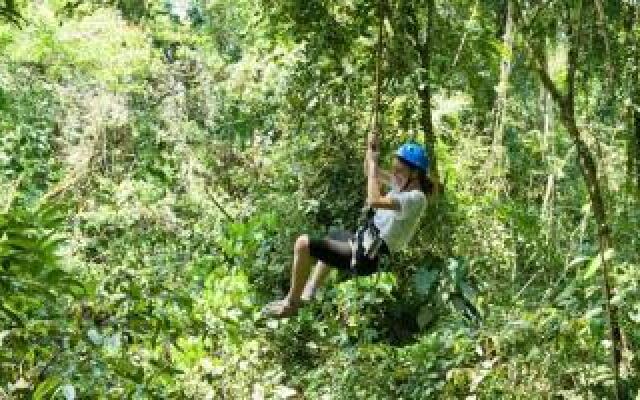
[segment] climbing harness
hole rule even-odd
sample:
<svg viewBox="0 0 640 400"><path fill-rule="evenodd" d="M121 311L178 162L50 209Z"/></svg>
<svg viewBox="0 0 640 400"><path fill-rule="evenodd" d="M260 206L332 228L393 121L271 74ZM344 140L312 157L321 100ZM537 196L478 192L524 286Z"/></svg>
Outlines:
<svg viewBox="0 0 640 400"><path fill-rule="evenodd" d="M372 261L378 257L381 247L384 242L380 235L380 231L373 221L374 210L372 208L368 208L366 212L366 216L365 220L361 222L354 236L350 241L351 251L352 249L351 268L351 272L355 274L357 273L356 269L358 262L367 261L365 260Z"/></svg>

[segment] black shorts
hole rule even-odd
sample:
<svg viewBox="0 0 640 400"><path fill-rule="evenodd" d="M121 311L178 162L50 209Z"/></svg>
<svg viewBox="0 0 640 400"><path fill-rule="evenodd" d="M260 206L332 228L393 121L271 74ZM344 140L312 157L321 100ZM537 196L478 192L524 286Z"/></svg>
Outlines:
<svg viewBox="0 0 640 400"><path fill-rule="evenodd" d="M326 237L321 239L315 238L310 238L310 255L314 258L332 267L350 272L354 272L351 268L352 250L349 241L354 234L346 231L333 231ZM390 253L384 241L377 255L373 260L365 259L358 262L355 267L355 273L358 275L369 275L377 272L380 256Z"/></svg>

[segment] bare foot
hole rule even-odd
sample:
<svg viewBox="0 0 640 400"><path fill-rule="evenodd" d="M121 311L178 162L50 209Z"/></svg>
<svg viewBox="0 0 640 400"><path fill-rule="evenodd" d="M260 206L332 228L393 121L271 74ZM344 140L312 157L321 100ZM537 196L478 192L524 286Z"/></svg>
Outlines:
<svg viewBox="0 0 640 400"><path fill-rule="evenodd" d="M261 314L266 317L279 318L285 318L297 315L299 305L295 303L290 303L288 300L284 299L271 302L262 309Z"/></svg>
<svg viewBox="0 0 640 400"><path fill-rule="evenodd" d="M305 290L302 294L300 298L301 301L307 303L313 300L314 296L314 293L312 292L308 292Z"/></svg>

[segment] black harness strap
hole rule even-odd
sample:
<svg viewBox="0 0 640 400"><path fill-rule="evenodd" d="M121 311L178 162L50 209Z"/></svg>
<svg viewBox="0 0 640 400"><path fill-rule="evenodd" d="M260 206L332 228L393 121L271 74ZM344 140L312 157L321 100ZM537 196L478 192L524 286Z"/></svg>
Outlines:
<svg viewBox="0 0 640 400"><path fill-rule="evenodd" d="M375 212L373 208L369 207L363 211L363 217L358 229L356 231L354 238L350 243L352 250L351 269L353 274L357 274L357 266L359 262L364 260L373 261L379 254L380 248L384 242L381 236L378 228L375 224L373 219Z"/></svg>

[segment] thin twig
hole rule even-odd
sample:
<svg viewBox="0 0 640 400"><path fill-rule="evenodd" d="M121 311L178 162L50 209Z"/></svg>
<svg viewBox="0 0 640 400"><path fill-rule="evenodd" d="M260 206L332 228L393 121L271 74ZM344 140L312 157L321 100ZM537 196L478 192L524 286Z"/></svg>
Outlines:
<svg viewBox="0 0 640 400"><path fill-rule="evenodd" d="M220 203L216 198L216 196L210 193L208 189L208 187L214 186L214 182L212 182L212 178L208 175L207 174L204 178L206 182L205 188L204 188L206 193L211 199L214 204L223 214L227 219L231 221L234 221L238 218L234 218Z"/></svg>
<svg viewBox="0 0 640 400"><path fill-rule="evenodd" d="M4 209L3 213L7 214L11 208L12 205L16 197L17 190L24 177L24 173L23 173L12 183L7 197L7 202Z"/></svg>
<svg viewBox="0 0 640 400"><path fill-rule="evenodd" d="M461 54L465 44L469 31L470 30L465 30L462 38L459 45L456 53L454 59L452 66L450 68L451 71L453 71L457 65L460 55ZM471 19L473 19L474 15L477 11L478 5L478 1L476 0L473 7L471 14Z"/></svg>
<svg viewBox="0 0 640 400"><path fill-rule="evenodd" d="M210 197L215 206L223 213L225 217L231 221L235 220L224 208L217 200L215 196L210 193L209 190L205 188L205 190Z"/></svg>

